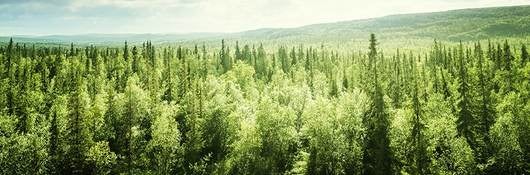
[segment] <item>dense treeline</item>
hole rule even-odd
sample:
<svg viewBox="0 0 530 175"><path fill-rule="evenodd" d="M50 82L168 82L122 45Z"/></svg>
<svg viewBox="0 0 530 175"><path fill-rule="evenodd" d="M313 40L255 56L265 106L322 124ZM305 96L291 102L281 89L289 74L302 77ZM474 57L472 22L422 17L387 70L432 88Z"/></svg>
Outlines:
<svg viewBox="0 0 530 175"><path fill-rule="evenodd" d="M515 48L507 42L502 43L445 45L435 41L429 53L416 53L398 50L393 54L384 54L377 47L376 36L371 35L369 49L345 54L324 47L312 48L280 46L276 51L266 50L263 45L230 45L222 41L222 47L213 49L205 46L156 48L149 42L138 45L125 44L123 48L100 47L38 47L10 42L0 49L0 174L291 174L530 174L530 60L526 47Z"/></svg>

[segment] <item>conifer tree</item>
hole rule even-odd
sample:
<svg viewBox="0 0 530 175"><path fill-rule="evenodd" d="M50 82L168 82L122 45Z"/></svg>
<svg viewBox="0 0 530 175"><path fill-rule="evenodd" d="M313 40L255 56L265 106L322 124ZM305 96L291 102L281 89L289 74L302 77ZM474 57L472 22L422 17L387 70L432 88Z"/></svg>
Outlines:
<svg viewBox="0 0 530 175"><path fill-rule="evenodd" d="M458 66L459 70L459 82L458 91L460 95L457 103L458 109L457 128L460 135L466 138L468 143L474 148L475 143L473 130L474 118L472 114L471 107L471 97L469 93L470 86L468 80L467 63L466 65L467 59L464 55L463 44L460 42L458 50L458 56L459 62Z"/></svg>
<svg viewBox="0 0 530 175"><path fill-rule="evenodd" d="M140 74L139 69L140 69L139 60L138 51L136 46L133 46L132 51L132 69L133 73L137 73Z"/></svg>
<svg viewBox="0 0 530 175"><path fill-rule="evenodd" d="M485 61L483 57L483 53L479 42L475 49L475 54L478 61L477 65L478 71L478 90L479 96L477 102L480 104L477 104L478 108L478 119L476 125L478 125L479 131L478 136L481 141L480 150L477 155L479 163L486 163L487 159L490 155L490 144L489 131L494 121L495 113L492 102L491 95L490 82L488 74L488 65Z"/></svg>
<svg viewBox="0 0 530 175"><path fill-rule="evenodd" d="M383 93L378 78L377 55L377 41L374 34L371 34L370 39L370 50L368 55L369 63L369 70L371 78L371 83L370 90L371 100L370 107L363 119L363 123L367 134L364 140L363 169L363 174L392 174L392 153L389 146L390 142L388 134L389 130L389 123L388 114L385 108L385 103L383 97Z"/></svg>
<svg viewBox="0 0 530 175"><path fill-rule="evenodd" d="M504 90L503 93L505 93L505 94L513 90L513 83L514 73L512 63L514 59L514 58L512 55L510 45L509 45L507 40L506 40L503 47L503 51L504 55L502 55L503 64L504 66L503 68L506 74L505 78L507 82L503 90Z"/></svg>
<svg viewBox="0 0 530 175"><path fill-rule="evenodd" d="M75 52L74 45L75 44L71 43L70 48L69 56L71 56L71 57L75 56Z"/></svg>
<svg viewBox="0 0 530 175"><path fill-rule="evenodd" d="M125 41L125 47L124 45L123 55L125 62L129 62L129 53L127 41Z"/></svg>
<svg viewBox="0 0 530 175"><path fill-rule="evenodd" d="M523 44L521 48L521 66L524 67L529 60L530 62L529 58L530 60L528 53L528 51L525 44Z"/></svg>
<svg viewBox="0 0 530 175"><path fill-rule="evenodd" d="M8 83L12 85L13 86L9 86L9 88L7 91L7 96L6 100L8 112L8 114L13 115L15 115L15 108L14 93L15 89L13 88L14 82L15 84L14 73L16 71L13 71L14 67L13 66L14 53L13 55L14 49L13 40L14 39L10 38L8 46L7 46L5 54L6 54L6 63L4 64L7 68L5 77L7 77L9 81Z"/></svg>
<svg viewBox="0 0 530 175"><path fill-rule="evenodd" d="M235 55L235 59L238 60L242 60L242 55L241 50L239 46L239 42L237 40L236 42Z"/></svg>
<svg viewBox="0 0 530 175"><path fill-rule="evenodd" d="M282 69L285 74L289 73L290 68L290 64L288 55L286 49L282 46L281 46L278 51L278 59L280 60L281 66Z"/></svg>
<svg viewBox="0 0 530 175"><path fill-rule="evenodd" d="M64 96L56 98L51 109L51 113L52 117L50 126L49 151L50 160L49 173L54 174L63 173L64 167L64 162L62 161L65 157L64 147L66 146L65 141L65 133L64 129L66 129L64 125L67 118L68 117L67 100Z"/></svg>
<svg viewBox="0 0 530 175"><path fill-rule="evenodd" d="M90 174L92 170L87 167L87 163L85 161L86 156L85 155L92 143L92 136L90 130L89 130L87 121L90 117L90 99L86 89L86 84L83 79L79 79L77 83L77 87L74 93L70 96L69 103L69 112L68 129L67 133L68 141L69 148L67 152L68 161L66 172L73 174Z"/></svg>
<svg viewBox="0 0 530 175"><path fill-rule="evenodd" d="M429 165L430 161L427 152L427 139L425 135L425 128L423 112L422 105L420 101L419 92L418 81L414 79L413 83L412 106L414 112L412 120L412 125L411 138L412 148L411 152L412 156L412 161L414 164L412 174L429 174ZM417 77L417 68L414 62L412 66L413 68L413 76Z"/></svg>
<svg viewBox="0 0 530 175"><path fill-rule="evenodd" d="M289 64L293 65L296 65L297 63L297 57L295 49L295 47L292 47L291 51L290 52L290 57L291 63Z"/></svg>
<svg viewBox="0 0 530 175"><path fill-rule="evenodd" d="M253 62L251 50L249 46L250 45L245 45L243 48L241 55L242 59L243 60L248 64L253 65Z"/></svg>
<svg viewBox="0 0 530 175"><path fill-rule="evenodd" d="M257 77L261 79L265 77L266 76L268 71L267 72L266 56L265 50L262 43L260 46L258 47L256 61L255 68L257 76Z"/></svg>
<svg viewBox="0 0 530 175"><path fill-rule="evenodd" d="M221 67L222 65L221 73L225 73L229 70L230 70L232 62L229 54L230 54L229 48L225 45L225 42L223 38L222 43L220 53L219 52Z"/></svg>

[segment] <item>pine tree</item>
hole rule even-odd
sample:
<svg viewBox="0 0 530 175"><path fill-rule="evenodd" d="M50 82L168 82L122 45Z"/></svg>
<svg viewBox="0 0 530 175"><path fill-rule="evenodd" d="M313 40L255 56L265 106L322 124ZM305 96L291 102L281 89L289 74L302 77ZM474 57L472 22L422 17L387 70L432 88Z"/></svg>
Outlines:
<svg viewBox="0 0 530 175"><path fill-rule="evenodd" d="M278 59L280 60L281 66L282 69L285 74L289 73L290 69L290 63L288 55L286 49L282 46L281 46L278 51Z"/></svg>
<svg viewBox="0 0 530 175"><path fill-rule="evenodd" d="M87 121L90 117L90 99L86 89L86 85L85 81L81 79L82 80L78 80L76 91L71 95L69 102L69 116L67 136L69 148L67 152L68 161L67 170L68 174L90 174L91 170L87 168L87 165L85 161L85 154L91 146L92 142L92 138L91 133L89 130Z"/></svg>
<svg viewBox="0 0 530 175"><path fill-rule="evenodd" d="M291 52L290 50L290 55L291 63L289 64L293 65L296 65L297 63L297 57L295 49L295 47L292 47Z"/></svg>
<svg viewBox="0 0 530 175"><path fill-rule="evenodd" d="M486 64L483 57L483 53L479 42L475 49L475 54L478 60L477 66L478 70L478 87L479 97L477 101L480 104L477 104L478 108L478 123L475 124L478 125L479 131L478 135L480 136L481 142L481 149L477 155L479 163L485 163L490 155L490 139L489 135L490 129L494 121L495 114L490 93L491 92L489 79L488 74L487 61Z"/></svg>
<svg viewBox="0 0 530 175"><path fill-rule="evenodd" d="M243 48L241 55L243 62L244 60L247 64L252 65L253 65L252 56L251 51L249 45L245 45Z"/></svg>
<svg viewBox="0 0 530 175"><path fill-rule="evenodd" d="M414 164L413 169L413 174L429 174L429 165L430 161L427 152L427 145L428 147L427 139L425 135L425 126L423 117L423 113L422 104L420 103L419 90L418 83L416 79L413 82L412 106L414 113L412 121L412 125L411 138L412 148L411 152L412 156L412 160ZM414 62L412 66L413 68L412 72L414 77L418 76L415 64Z"/></svg>
<svg viewBox="0 0 530 175"><path fill-rule="evenodd" d="M503 47L503 51L504 55L502 56L504 68L505 73L506 71L506 76L504 77L506 80L507 81L504 89L504 93L507 93L513 90L514 73L512 63L514 59L514 58L511 53L510 45L509 45L507 40L506 40Z"/></svg>
<svg viewBox="0 0 530 175"><path fill-rule="evenodd" d="M268 69L267 71L266 58L266 53L262 43L258 48L256 60L255 67L256 73L258 78L262 79L267 75Z"/></svg>
<svg viewBox="0 0 530 175"><path fill-rule="evenodd" d="M164 56L165 73L166 71L164 80L166 85L166 89L163 96L163 100L169 101L173 101L173 73L172 69L173 63L172 65L172 60L170 57L169 51L166 49L164 49Z"/></svg>
<svg viewBox="0 0 530 175"><path fill-rule="evenodd" d="M240 49L238 41L236 41L235 55L235 59L238 60L242 60L242 56L241 49Z"/></svg>
<svg viewBox="0 0 530 175"><path fill-rule="evenodd" d="M139 60L138 51L136 46L133 46L132 51L132 70L133 72L131 73L136 73L140 74L139 70L140 70Z"/></svg>
<svg viewBox="0 0 530 175"><path fill-rule="evenodd" d="M129 62L129 54L127 41L125 41L125 44L123 52L123 57L125 61L125 62Z"/></svg>
<svg viewBox="0 0 530 175"><path fill-rule="evenodd" d="M69 55L70 56L72 57L75 56L75 52L74 45L75 44L71 43Z"/></svg>
<svg viewBox="0 0 530 175"><path fill-rule="evenodd" d="M458 111L457 128L460 135L465 137L470 145L473 147L474 143L473 134L473 129L472 125L474 124L473 117L471 110L471 101L469 93L470 86L468 81L467 62L466 58L463 53L463 46L461 42L458 49L458 57L460 65L458 65L459 71L459 84L458 91L460 94L459 101L457 105L459 110Z"/></svg>
<svg viewBox="0 0 530 175"><path fill-rule="evenodd" d="M229 48L225 45L225 42L223 38L221 45L221 47L220 54L219 52L221 67L222 65L221 73L225 73L230 70L232 66L232 62L229 54L230 54Z"/></svg>
<svg viewBox="0 0 530 175"><path fill-rule="evenodd" d="M376 46L377 42L373 33L370 37L369 68L369 72L371 73L372 79L371 101L370 108L363 118L363 123L367 134L364 141L363 170L363 174L376 174L380 175L393 173L392 166L392 153L389 146L390 142L388 135L389 129L389 124L388 113L386 112L384 99L382 90L378 80L377 59L377 50Z"/></svg>
<svg viewBox="0 0 530 175"><path fill-rule="evenodd" d="M7 68L5 78L6 76L9 80L8 84L12 84L11 85L7 91L7 96L6 100L8 112L8 114L13 115L15 115L15 102L14 100L15 96L14 91L17 89L13 88L14 83L15 85L14 73L13 69L16 69L13 67L14 53L14 49L13 40L14 39L10 38L9 43L6 49L5 57L7 57L6 59L6 63L4 64Z"/></svg>
<svg viewBox="0 0 530 175"><path fill-rule="evenodd" d="M65 143L65 134L63 128L64 128L63 124L64 124L63 120L65 120L68 115L67 106L67 99L63 96L56 98L53 104L52 108L50 112L52 116L51 122L49 130L50 134L49 143L49 152L50 160L49 173L54 174L63 173L64 168L62 159L65 159L64 151Z"/></svg>
<svg viewBox="0 0 530 175"><path fill-rule="evenodd" d="M394 63L392 67L393 72L394 72L391 77L389 88L390 88L389 91L392 92L391 97L393 106L398 109L401 105L402 97L401 87L402 89L401 74L401 57L400 53L398 49L393 61Z"/></svg>
<svg viewBox="0 0 530 175"><path fill-rule="evenodd" d="M14 53L14 45L13 40L14 39L10 38L8 45L6 49L5 56L7 57L6 61L7 62L3 64L7 66L7 73L9 74L11 66L12 66ZM6 76L7 78L7 75Z"/></svg>
<svg viewBox="0 0 530 175"><path fill-rule="evenodd" d="M529 58L530 60L528 53L528 51L525 44L523 44L521 48L521 66L524 67L529 60L530 62Z"/></svg>
<svg viewBox="0 0 530 175"><path fill-rule="evenodd" d="M509 45L507 40L505 40L505 42L503 46L503 51L504 55L503 56L503 60L504 70L509 71L511 71L512 67L512 63L513 57L511 53L510 45Z"/></svg>

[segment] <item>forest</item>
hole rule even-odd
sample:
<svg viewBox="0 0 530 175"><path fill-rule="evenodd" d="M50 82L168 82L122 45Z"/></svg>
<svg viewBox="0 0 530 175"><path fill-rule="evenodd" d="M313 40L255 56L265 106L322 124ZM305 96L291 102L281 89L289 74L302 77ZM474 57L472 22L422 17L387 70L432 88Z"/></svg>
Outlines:
<svg viewBox="0 0 530 175"><path fill-rule="evenodd" d="M156 46L152 42L126 43L118 47L70 44L70 46L21 43L11 40L0 47L0 174L283 174L372 174L376 175L411 174L530 174L530 60L526 45L502 40L488 41L483 40L449 43L434 40L426 50L397 49L383 52L375 34L366 36L364 49L337 49L328 46L272 45L231 40L219 40L220 46L198 44L193 46L165 45Z"/></svg>

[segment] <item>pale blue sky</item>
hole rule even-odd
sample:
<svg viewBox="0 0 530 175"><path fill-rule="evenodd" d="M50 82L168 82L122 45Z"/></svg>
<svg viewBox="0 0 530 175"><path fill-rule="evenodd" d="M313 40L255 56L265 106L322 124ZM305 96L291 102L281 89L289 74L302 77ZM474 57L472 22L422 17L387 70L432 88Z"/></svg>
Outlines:
<svg viewBox="0 0 530 175"><path fill-rule="evenodd" d="M295 27L309 24L367 18L402 13L426 12L465 8L519 5L525 5L530 4L530 0L0 0L0 35L41 35L64 34L103 33L182 33L205 32L234 32L267 27Z"/></svg>

